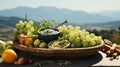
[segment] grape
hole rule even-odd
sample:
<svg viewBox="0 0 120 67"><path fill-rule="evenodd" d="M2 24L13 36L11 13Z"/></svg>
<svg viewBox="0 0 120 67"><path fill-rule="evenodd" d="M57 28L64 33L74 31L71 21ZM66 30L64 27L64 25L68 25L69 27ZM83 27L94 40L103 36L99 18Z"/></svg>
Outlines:
<svg viewBox="0 0 120 67"><path fill-rule="evenodd" d="M33 33L30 31L28 32L27 33L27 37L33 37Z"/></svg>
<svg viewBox="0 0 120 67"><path fill-rule="evenodd" d="M63 33L64 29L63 31L64 28L60 26L59 28L58 26L59 31Z"/></svg>
<svg viewBox="0 0 120 67"><path fill-rule="evenodd" d="M28 23L31 25L33 25L34 22L30 20Z"/></svg>
<svg viewBox="0 0 120 67"><path fill-rule="evenodd" d="M75 28L76 31L79 31L80 29L79 25L78 27L77 25Z"/></svg>
<svg viewBox="0 0 120 67"><path fill-rule="evenodd" d="M16 28L12 31L15 33L18 33L17 29Z"/></svg>
<svg viewBox="0 0 120 67"><path fill-rule="evenodd" d="M102 39L102 38L103 37L100 36L96 37L96 43L99 45L101 43Z"/></svg>
<svg viewBox="0 0 120 67"><path fill-rule="evenodd" d="M23 30L22 29L18 29L19 34L22 34L23 32Z"/></svg>
<svg viewBox="0 0 120 67"><path fill-rule="evenodd" d="M75 44L71 44L71 48L76 48L78 46Z"/></svg>
<svg viewBox="0 0 120 67"><path fill-rule="evenodd" d="M86 32L86 30L84 29L82 29L82 32Z"/></svg>
<svg viewBox="0 0 120 67"><path fill-rule="evenodd" d="M63 27L63 33L66 34L67 34L67 28Z"/></svg>
<svg viewBox="0 0 120 67"><path fill-rule="evenodd" d="M65 35L63 36L65 40L68 40L69 36L67 35Z"/></svg>
<svg viewBox="0 0 120 67"><path fill-rule="evenodd" d="M24 24L22 20L19 21L20 28L23 28L24 26Z"/></svg>
<svg viewBox="0 0 120 67"><path fill-rule="evenodd" d="M69 40L70 42L74 42L76 38L77 37L69 37Z"/></svg>
<svg viewBox="0 0 120 67"><path fill-rule="evenodd" d="M26 21L24 21L24 25L27 25L29 23Z"/></svg>
<svg viewBox="0 0 120 67"><path fill-rule="evenodd" d="M90 37L93 38L95 37L95 34L91 33L93 34L90 34Z"/></svg>
<svg viewBox="0 0 120 67"><path fill-rule="evenodd" d="M95 40L93 39L90 40L90 45L93 46L97 45L96 44Z"/></svg>
<svg viewBox="0 0 120 67"><path fill-rule="evenodd" d="M27 24L26 27L28 29L32 28L31 27L31 25Z"/></svg>
<svg viewBox="0 0 120 67"><path fill-rule="evenodd" d="M77 37L75 40L75 42L80 43L80 37Z"/></svg>
<svg viewBox="0 0 120 67"><path fill-rule="evenodd" d="M70 25L67 26L69 30L73 31L74 29L74 27Z"/></svg>
<svg viewBox="0 0 120 67"><path fill-rule="evenodd" d="M36 47L40 45L41 41L38 39L37 38L34 42L34 46Z"/></svg>
<svg viewBox="0 0 120 67"><path fill-rule="evenodd" d="M32 32L34 32L34 27L31 27L30 30Z"/></svg>
<svg viewBox="0 0 120 67"><path fill-rule="evenodd" d="M24 27L24 23L20 23L19 25L21 29L22 28Z"/></svg>
<svg viewBox="0 0 120 67"><path fill-rule="evenodd" d="M24 22L21 20L20 19L18 23L21 24Z"/></svg>
<svg viewBox="0 0 120 67"><path fill-rule="evenodd" d="M73 37L74 35L74 34L72 30L69 34L70 37Z"/></svg>
<svg viewBox="0 0 120 67"><path fill-rule="evenodd" d="M60 38L63 39L68 39L68 41L70 41L72 47L77 47L75 46L80 47L82 46L85 47L95 46L96 44L100 44L102 39L102 38L98 36L94 36L96 35L92 33L91 35L88 31L87 31L84 29L80 30L80 27L78 26L74 27L70 25L67 26L63 25L65 26L60 26L58 29L61 31L62 35ZM67 35L68 35L68 38L64 36Z"/></svg>
<svg viewBox="0 0 120 67"><path fill-rule="evenodd" d="M26 34L27 33L27 29L25 28L23 28L23 33Z"/></svg>
<svg viewBox="0 0 120 67"><path fill-rule="evenodd" d="M89 42L91 38L90 37L88 34L86 37L86 41Z"/></svg>
<svg viewBox="0 0 120 67"><path fill-rule="evenodd" d="M16 24L16 28L20 28L20 24Z"/></svg>
<svg viewBox="0 0 120 67"><path fill-rule="evenodd" d="M48 45L44 42L42 42L39 46L39 48L46 48L47 46Z"/></svg>
<svg viewBox="0 0 120 67"><path fill-rule="evenodd" d="M74 36L77 36L75 37L79 36L79 32L75 31L73 32Z"/></svg>
<svg viewBox="0 0 120 67"><path fill-rule="evenodd" d="M89 46L87 41L86 40L82 40L82 46L84 47L88 47Z"/></svg>

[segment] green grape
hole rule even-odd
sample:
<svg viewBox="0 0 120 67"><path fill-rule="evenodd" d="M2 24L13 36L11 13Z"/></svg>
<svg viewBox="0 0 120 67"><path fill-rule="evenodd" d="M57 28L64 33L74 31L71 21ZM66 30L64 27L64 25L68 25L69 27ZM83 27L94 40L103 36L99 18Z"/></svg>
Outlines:
<svg viewBox="0 0 120 67"><path fill-rule="evenodd" d="M64 29L63 31L64 28L61 26L58 27L59 31L63 33Z"/></svg>
<svg viewBox="0 0 120 67"><path fill-rule="evenodd" d="M80 29L79 25L78 27L77 25L75 28L75 31L79 31Z"/></svg>
<svg viewBox="0 0 120 67"><path fill-rule="evenodd" d="M47 46L48 45L44 42L42 42L39 46L39 48L46 48Z"/></svg>
<svg viewBox="0 0 120 67"><path fill-rule="evenodd" d="M33 25L34 22L31 20L27 23L31 24L29 25Z"/></svg>
<svg viewBox="0 0 120 67"><path fill-rule="evenodd" d="M25 28L23 28L23 33L26 34L27 33L27 29Z"/></svg>
<svg viewBox="0 0 120 67"><path fill-rule="evenodd" d="M77 37L69 37L69 40L70 42L74 42L76 38Z"/></svg>
<svg viewBox="0 0 120 67"><path fill-rule="evenodd" d="M23 28L24 26L24 24L22 20L19 21L20 28Z"/></svg>
<svg viewBox="0 0 120 67"><path fill-rule="evenodd" d="M77 37L75 40L75 42L80 43L80 37Z"/></svg>
<svg viewBox="0 0 120 67"><path fill-rule="evenodd" d="M82 31L80 31L79 35L81 36L85 36L85 33Z"/></svg>
<svg viewBox="0 0 120 67"><path fill-rule="evenodd" d="M63 27L63 33L66 34L67 34L67 28Z"/></svg>
<svg viewBox="0 0 120 67"><path fill-rule="evenodd" d="M75 44L71 44L71 48L76 48L78 46Z"/></svg>
<svg viewBox="0 0 120 67"><path fill-rule="evenodd" d="M100 36L98 36L98 41L102 41L102 37Z"/></svg>
<svg viewBox="0 0 120 67"><path fill-rule="evenodd" d="M65 40L68 40L69 36L67 35L65 35L63 36Z"/></svg>
<svg viewBox="0 0 120 67"><path fill-rule="evenodd" d="M99 45L101 43L102 39L102 38L103 37L100 36L96 37L96 43Z"/></svg>
<svg viewBox="0 0 120 67"><path fill-rule="evenodd" d="M33 37L33 33L30 31L28 32L27 33L27 37Z"/></svg>
<svg viewBox="0 0 120 67"><path fill-rule="evenodd" d="M13 33L18 33L17 29L15 28L13 31Z"/></svg>
<svg viewBox="0 0 120 67"><path fill-rule="evenodd" d="M91 38L89 37L91 36L87 35L85 40L88 42L89 42Z"/></svg>
<svg viewBox="0 0 120 67"><path fill-rule="evenodd" d="M72 31L74 30L74 27L70 25L68 25L67 28Z"/></svg>
<svg viewBox="0 0 120 67"><path fill-rule="evenodd" d="M16 28L20 28L20 24L16 24Z"/></svg>
<svg viewBox="0 0 120 67"><path fill-rule="evenodd" d="M84 47L88 47L89 45L87 41L86 40L82 40L82 46Z"/></svg>
<svg viewBox="0 0 120 67"><path fill-rule="evenodd" d="M32 32L34 32L34 27L31 27L30 30Z"/></svg>
<svg viewBox="0 0 120 67"><path fill-rule="evenodd" d="M88 33L86 30L85 35L89 35L89 31Z"/></svg>
<svg viewBox="0 0 120 67"><path fill-rule="evenodd" d="M32 28L31 27L31 25L27 24L26 27L28 29Z"/></svg>
<svg viewBox="0 0 120 67"><path fill-rule="evenodd" d="M90 45L93 46L97 45L96 44L95 40L93 39L90 40Z"/></svg>
<svg viewBox="0 0 120 67"><path fill-rule="evenodd" d="M86 30L84 29L82 29L82 32L86 32Z"/></svg>
<svg viewBox="0 0 120 67"><path fill-rule="evenodd" d="M20 19L18 23L20 24L23 23L22 19L21 21Z"/></svg>
<svg viewBox="0 0 120 67"><path fill-rule="evenodd" d="M21 29L22 28L24 27L24 23L21 23L19 24Z"/></svg>
<svg viewBox="0 0 120 67"><path fill-rule="evenodd" d="M75 31L73 32L74 36L78 37L79 36L79 32Z"/></svg>
<svg viewBox="0 0 120 67"><path fill-rule="evenodd" d="M90 37L93 38L95 37L95 34L91 33L93 34L90 34Z"/></svg>
<svg viewBox="0 0 120 67"><path fill-rule="evenodd" d="M64 28L67 28L66 25L61 26Z"/></svg>
<svg viewBox="0 0 120 67"><path fill-rule="evenodd" d="M41 41L38 39L37 38L34 42L34 46L36 47L40 45Z"/></svg>
<svg viewBox="0 0 120 67"><path fill-rule="evenodd" d="M24 25L27 25L29 23L26 21L24 21Z"/></svg>
<svg viewBox="0 0 120 67"><path fill-rule="evenodd" d="M22 34L23 33L23 29L18 29L19 34Z"/></svg>
<svg viewBox="0 0 120 67"><path fill-rule="evenodd" d="M72 37L74 36L74 32L72 31L70 31L69 36Z"/></svg>
<svg viewBox="0 0 120 67"><path fill-rule="evenodd" d="M87 38L85 36L81 36L80 38L81 40L85 40Z"/></svg>

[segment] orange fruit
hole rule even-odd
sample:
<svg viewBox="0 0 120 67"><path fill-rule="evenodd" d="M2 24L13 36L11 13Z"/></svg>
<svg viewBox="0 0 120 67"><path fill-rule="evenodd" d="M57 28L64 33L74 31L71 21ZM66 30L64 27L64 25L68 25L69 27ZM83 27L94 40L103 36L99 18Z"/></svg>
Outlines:
<svg viewBox="0 0 120 67"><path fill-rule="evenodd" d="M7 49L3 52L2 56L2 60L6 63L14 63L16 60L18 56L17 55L15 51L11 49Z"/></svg>

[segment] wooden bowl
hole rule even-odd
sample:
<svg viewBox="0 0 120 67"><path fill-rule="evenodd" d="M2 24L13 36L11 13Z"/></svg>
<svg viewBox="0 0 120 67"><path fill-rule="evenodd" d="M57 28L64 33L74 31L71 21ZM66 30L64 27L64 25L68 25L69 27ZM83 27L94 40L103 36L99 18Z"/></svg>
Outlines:
<svg viewBox="0 0 120 67"><path fill-rule="evenodd" d="M79 48L65 48L57 49L43 48L32 48L22 45L15 41L14 44L15 44L14 47L19 50L27 53L31 55L39 56L46 57L52 57L56 56L61 57L84 57L98 53L98 51L102 49L104 44L103 40L101 43L102 44L93 47Z"/></svg>

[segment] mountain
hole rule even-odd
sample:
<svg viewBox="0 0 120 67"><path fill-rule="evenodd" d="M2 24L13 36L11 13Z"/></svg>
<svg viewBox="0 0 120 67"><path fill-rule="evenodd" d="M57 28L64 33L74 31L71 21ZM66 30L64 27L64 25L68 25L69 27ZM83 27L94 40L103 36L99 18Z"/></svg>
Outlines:
<svg viewBox="0 0 120 67"><path fill-rule="evenodd" d="M120 10L116 10L112 11L105 11L99 12L96 14L101 14L101 15L110 17L116 20L120 20Z"/></svg>
<svg viewBox="0 0 120 67"><path fill-rule="evenodd" d="M0 35L3 34L7 34L12 32L15 26L19 19L20 20L24 20L22 18L14 17L4 17L0 16Z"/></svg>
<svg viewBox="0 0 120 67"><path fill-rule="evenodd" d="M15 25L18 21L19 20L24 20L22 18L14 17L4 17L0 16L0 28L13 27L15 27Z"/></svg>
<svg viewBox="0 0 120 67"><path fill-rule="evenodd" d="M57 19L58 22L62 21L66 19L67 19L71 22L84 23L93 23L104 22L111 21L115 20L110 17L105 16L98 14L86 13L88 12L82 11L78 11L67 9L61 9L54 7L47 7L41 6L37 8L24 7L20 7L9 9L4 10L0 11L0 16L8 16L6 17L14 16L24 18L24 15L27 14L29 19L31 19L35 20L39 22L42 16L43 17L46 19L50 19L53 18Z"/></svg>
<svg viewBox="0 0 120 67"><path fill-rule="evenodd" d="M79 23L67 23L66 25L80 26L82 29L87 29L91 30L95 29L99 30L106 29L108 30L113 29L118 29L116 28L120 27L120 19L119 21L115 21L100 23L83 23L85 24ZM0 16L0 33L7 33L5 32L9 33L13 32L11 31L15 28L16 22L17 24L19 20L25 20L23 18L15 17L6 17ZM35 20L34 22L36 22Z"/></svg>
<svg viewBox="0 0 120 67"><path fill-rule="evenodd" d="M96 29L97 30L103 30L104 29L105 30L118 29L119 26L120 28L120 20L118 21L113 21L102 23L93 23L87 24L83 24L82 27L83 28L90 30Z"/></svg>

